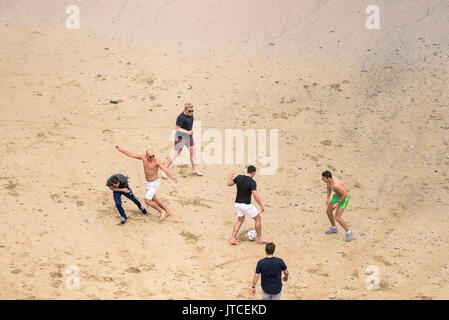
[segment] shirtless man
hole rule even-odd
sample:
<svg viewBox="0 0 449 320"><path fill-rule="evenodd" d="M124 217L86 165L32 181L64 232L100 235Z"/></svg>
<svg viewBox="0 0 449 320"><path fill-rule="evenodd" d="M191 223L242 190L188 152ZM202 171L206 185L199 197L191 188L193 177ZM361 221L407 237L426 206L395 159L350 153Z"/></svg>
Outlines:
<svg viewBox="0 0 449 320"><path fill-rule="evenodd" d="M353 231L349 229L342 217L343 212L347 206L349 200L349 196L346 191L341 181L337 177L332 177L332 173L327 170L322 173L322 179L327 185L327 198L326 203L328 206L326 212L331 223L331 228L325 231L326 234L337 233L337 228L334 221L336 221L344 228L346 232L346 236L345 241L347 242L351 241L353 235ZM332 200L330 200L331 191L335 191ZM334 209L338 209L336 211L335 217L334 219L333 212Z"/></svg>
<svg viewBox="0 0 449 320"><path fill-rule="evenodd" d="M190 159L192 166L192 173L198 176L203 176L198 170L194 159L195 153L195 146L193 138L193 124L194 118L193 114L194 110L192 103L186 103L184 107L184 111L179 114L177 118L175 127L176 133L174 139L174 146L165 165L168 169L172 163L180 154L184 146L188 147L190 154ZM162 172L162 177L167 180L167 175Z"/></svg>
<svg viewBox="0 0 449 320"><path fill-rule="evenodd" d="M158 171L159 168L164 172L177 184L177 178L172 175L159 159L155 157L154 152L150 149L147 150L145 154L141 155L132 153L127 151L123 149L118 146L114 147L122 153L126 155L137 159L142 160L143 164L147 190L145 197L145 203L155 209L159 211L160 215L160 220L162 220L169 216L171 213L168 209L159 199L156 194L156 191L159 186Z"/></svg>

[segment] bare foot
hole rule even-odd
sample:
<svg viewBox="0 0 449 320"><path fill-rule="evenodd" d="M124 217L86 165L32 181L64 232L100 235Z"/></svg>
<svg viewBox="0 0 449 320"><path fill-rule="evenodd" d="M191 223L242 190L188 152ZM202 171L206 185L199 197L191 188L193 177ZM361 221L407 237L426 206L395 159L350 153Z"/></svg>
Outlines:
<svg viewBox="0 0 449 320"><path fill-rule="evenodd" d="M204 175L197 170L192 170L192 173L198 175L198 176L202 176Z"/></svg>
<svg viewBox="0 0 449 320"><path fill-rule="evenodd" d="M160 221L164 220L168 215L167 212L163 211L160 213Z"/></svg>
<svg viewBox="0 0 449 320"><path fill-rule="evenodd" d="M167 211L160 213L160 221L164 220L166 218L171 215L171 212L167 210Z"/></svg>
<svg viewBox="0 0 449 320"><path fill-rule="evenodd" d="M260 244L266 243L269 241L267 239L259 238L257 240L257 243L262 243Z"/></svg>
<svg viewBox="0 0 449 320"><path fill-rule="evenodd" d="M232 239L229 241L231 245L239 245L240 243L235 240L236 239Z"/></svg>

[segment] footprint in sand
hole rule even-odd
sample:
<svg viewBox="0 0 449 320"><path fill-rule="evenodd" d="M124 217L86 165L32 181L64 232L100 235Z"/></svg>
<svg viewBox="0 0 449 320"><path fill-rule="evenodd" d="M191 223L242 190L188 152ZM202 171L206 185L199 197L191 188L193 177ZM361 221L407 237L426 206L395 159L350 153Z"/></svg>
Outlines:
<svg viewBox="0 0 449 320"><path fill-rule="evenodd" d="M331 84L329 87L329 89L338 90L336 91L341 92L344 91L340 88L340 84Z"/></svg>
<svg viewBox="0 0 449 320"><path fill-rule="evenodd" d="M187 231L185 231L183 230L180 234L185 240L188 243L192 244L197 242L201 236L200 235L196 235Z"/></svg>
<svg viewBox="0 0 449 320"><path fill-rule="evenodd" d="M8 191L8 194L14 196L19 196L19 194L17 190L15 189L18 187L18 183L17 183L10 179L8 179L8 183L3 185Z"/></svg>
<svg viewBox="0 0 449 320"><path fill-rule="evenodd" d="M129 273L139 273L141 272L139 268L135 267L130 267L125 270L125 271Z"/></svg>
<svg viewBox="0 0 449 320"><path fill-rule="evenodd" d="M184 206L189 205L191 205L195 207L202 207L211 208L211 206L204 202L209 201L207 200L199 198L193 198L195 199L181 200L176 200L179 202Z"/></svg>
<svg viewBox="0 0 449 320"><path fill-rule="evenodd" d="M84 206L84 202L82 201L76 201L76 205L79 207Z"/></svg>
<svg viewBox="0 0 449 320"><path fill-rule="evenodd" d="M51 277L54 278L62 278L63 276L63 274L61 272L57 271L55 272L50 272ZM59 266L58 269L60 269Z"/></svg>
<svg viewBox="0 0 449 320"><path fill-rule="evenodd" d="M62 203L62 201L59 194L52 194L51 197L51 199L57 203Z"/></svg>

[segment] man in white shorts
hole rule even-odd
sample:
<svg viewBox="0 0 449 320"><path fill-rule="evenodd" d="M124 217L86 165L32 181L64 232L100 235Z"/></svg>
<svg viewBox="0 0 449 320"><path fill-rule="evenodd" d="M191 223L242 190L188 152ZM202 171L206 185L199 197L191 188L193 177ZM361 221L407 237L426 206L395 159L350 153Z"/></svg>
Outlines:
<svg viewBox="0 0 449 320"><path fill-rule="evenodd" d="M236 245L240 244L236 240L236 236L240 228L244 221L246 214L250 215L255 221L255 227L257 234L257 243L265 243L268 241L262 238L261 229L261 218L256 207L251 202L251 196L254 195L255 200L259 205L262 214L265 211L256 189L256 183L253 179L257 169L252 165L247 167L247 175L239 175L233 179L234 171L231 171L228 181L228 186L237 185L237 193L235 203L235 207L237 214L238 220L235 225L233 231L229 244Z"/></svg>
<svg viewBox="0 0 449 320"><path fill-rule="evenodd" d="M147 190L145 198L145 203L155 209L159 211L160 215L160 220L162 220L169 216L171 213L168 209L159 199L156 194L157 188L159 187L158 170L159 168L164 172L177 184L177 178L172 175L159 159L155 157L154 152L150 149L147 150L145 154L141 154L141 155L130 152L123 149L116 145L116 149L127 156L135 158L141 160L143 164L146 182L146 186Z"/></svg>

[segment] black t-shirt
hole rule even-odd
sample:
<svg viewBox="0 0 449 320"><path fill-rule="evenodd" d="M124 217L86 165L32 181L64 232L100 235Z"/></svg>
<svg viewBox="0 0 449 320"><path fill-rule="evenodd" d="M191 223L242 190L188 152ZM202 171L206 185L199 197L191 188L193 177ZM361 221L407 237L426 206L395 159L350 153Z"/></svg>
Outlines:
<svg viewBox="0 0 449 320"><path fill-rule="evenodd" d="M254 190L256 190L256 183L251 177L243 175L239 175L233 179L233 181L237 186L237 193L235 202L238 203L251 204L251 198L253 189Z"/></svg>
<svg viewBox="0 0 449 320"><path fill-rule="evenodd" d="M112 177L116 176L117 177L119 181L119 185L118 188L129 188L128 184L128 180L125 175L119 174L115 174L108 179L106 183L106 186L112 186L112 182L111 181Z"/></svg>
<svg viewBox="0 0 449 320"><path fill-rule="evenodd" d="M258 261L256 268L256 273L261 275L261 284L262 288L265 293L270 294L276 295L280 293L282 289L282 271L286 271L287 267L283 260L279 258L275 257L265 258Z"/></svg>
<svg viewBox="0 0 449 320"><path fill-rule="evenodd" d="M193 126L194 117L193 115L189 116L186 116L183 111L177 118L176 122L176 126L178 126L188 131L191 131ZM184 139L189 137L189 135L185 133L182 133L177 131L176 133L176 137L179 139L185 138Z"/></svg>

